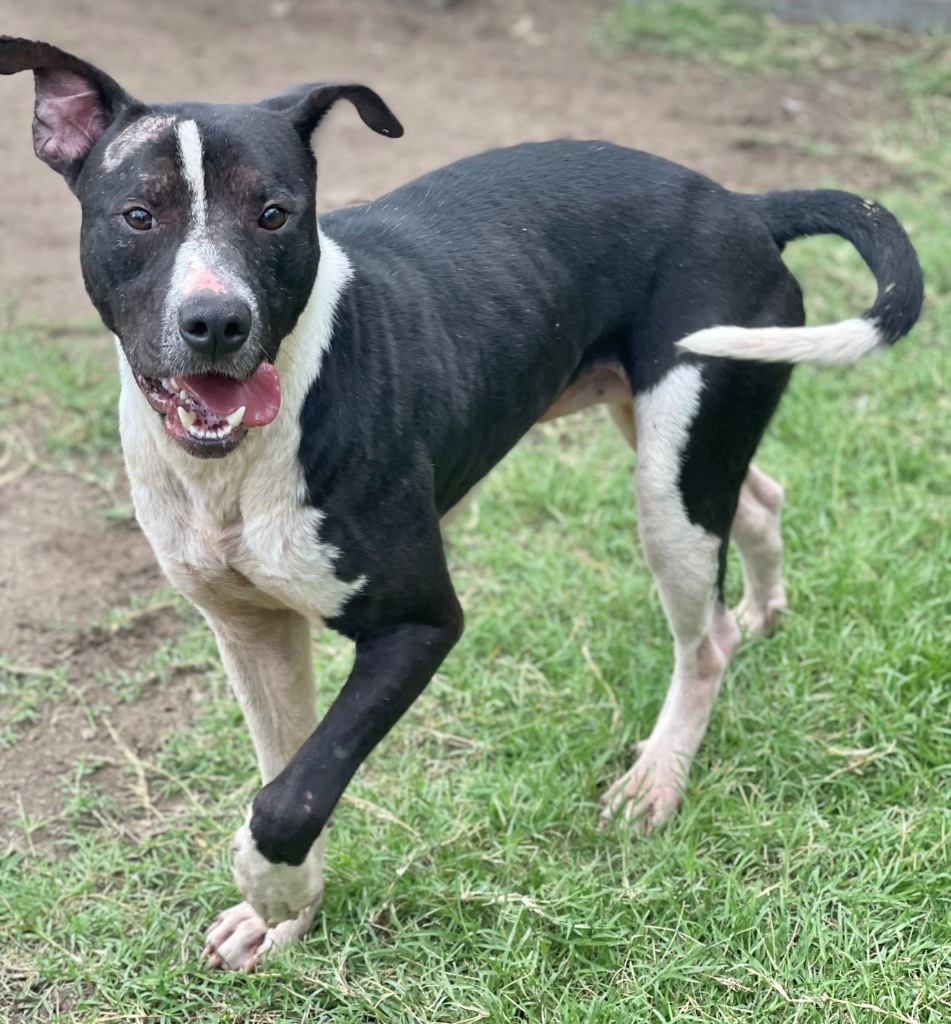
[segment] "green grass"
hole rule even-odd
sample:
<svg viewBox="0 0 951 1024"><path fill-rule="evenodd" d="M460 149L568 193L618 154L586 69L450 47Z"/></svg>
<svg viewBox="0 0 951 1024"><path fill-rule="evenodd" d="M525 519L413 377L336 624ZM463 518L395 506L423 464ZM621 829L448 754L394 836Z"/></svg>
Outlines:
<svg viewBox="0 0 951 1024"><path fill-rule="evenodd" d="M814 25L788 24L763 11L728 0L621 0L600 19L595 32L596 42L608 57L618 58L630 53L651 52L674 58L690 58L732 72L767 74L785 73L810 74L838 71L857 72L880 81L883 76L910 96L951 96L951 33L910 34L870 25L859 27L826 21L818 31Z"/></svg>
<svg viewBox="0 0 951 1024"><path fill-rule="evenodd" d="M3 378L0 383L0 433L27 426L32 436L41 435L47 449L56 460L65 464L95 465L97 457L115 454L117 439L115 361L112 344L104 336L101 326L90 326L87 332L74 328L55 328L35 324L28 326L15 326L0 332L0 363L3 367ZM37 422L43 425L42 431L36 429Z"/></svg>
<svg viewBox="0 0 951 1024"><path fill-rule="evenodd" d="M597 827L598 793L629 764L631 743L647 733L663 699L672 660L664 619L635 543L630 454L598 415L548 425L505 461L454 533L450 562L468 614L468 632L424 697L357 776L330 832L326 901L310 940L250 976L206 974L196 962L205 925L236 897L228 867L229 840L254 789L254 756L204 625L183 606L183 634L134 672L105 679L118 701L133 698L180 667L211 665L194 725L173 734L148 764L128 764L129 798L103 793L85 764L62 783L67 831L54 848L31 844L34 823L23 822L20 841L0 859L0 1019L73 1021L401 1022L796 1022L945 1022L951 1014L951 679L950 380L951 211L946 180L931 169L951 164L951 146L923 113L906 167L918 185L881 196L911 229L926 268L930 303L919 329L891 353L851 369L800 369L757 461L787 488L786 536L791 610L785 631L769 642L746 644L732 666L677 820L648 840ZM29 409L53 395L101 452L115 445L114 428L99 420L115 398L107 361L83 371L63 358L39 381L34 361L10 362L24 335L0 334L0 409L17 394ZM816 320L853 314L872 298L869 278L847 246L818 239L789 250ZM314 641L323 708L348 669L348 646L328 634ZM79 372L91 374L92 403L80 395ZM67 444L60 456L81 463L84 455Z"/></svg>

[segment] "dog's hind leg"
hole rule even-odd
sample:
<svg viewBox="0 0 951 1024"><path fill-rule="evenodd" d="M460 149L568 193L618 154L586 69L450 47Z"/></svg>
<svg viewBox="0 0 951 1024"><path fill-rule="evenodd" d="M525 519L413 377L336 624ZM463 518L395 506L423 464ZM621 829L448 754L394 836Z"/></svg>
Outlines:
<svg viewBox="0 0 951 1024"><path fill-rule="evenodd" d="M780 515L784 496L782 486L752 464L743 483L730 535L740 552L743 572L744 592L735 612L741 624L751 633L769 635L780 625L787 606L782 573L783 543L780 528Z"/></svg>
<svg viewBox="0 0 951 1024"><path fill-rule="evenodd" d="M637 763L604 794L604 819L620 812L647 831L668 819L676 810L691 761L703 738L723 674L740 638L732 615L723 605L718 586L729 518L720 535L691 520L682 489L682 474L690 433L699 412L703 383L699 366L680 365L650 391L637 397L634 404L637 450L635 478L640 538L673 634L675 666L667 696L650 737L641 744Z"/></svg>
<svg viewBox="0 0 951 1024"><path fill-rule="evenodd" d="M744 586L743 596L735 611L738 620L750 633L768 635L780 626L787 607L782 571L783 543L780 528L780 515L784 497L782 486L751 463L741 488L737 509L731 529L731 538L736 545L741 558ZM637 450L636 429L633 403L620 403L607 406L612 420L632 449Z"/></svg>
<svg viewBox="0 0 951 1024"><path fill-rule="evenodd" d="M611 412L625 435L635 435L637 455L635 478L640 538L674 638L674 672L664 703L650 736L640 744L638 761L605 793L603 819L621 813L647 831L665 821L676 811L691 763L703 739L724 672L740 640L739 628L723 600L726 555L744 481L751 499L778 517L754 523L744 510L739 525L752 583L776 582L780 564L776 551L780 492L770 490L768 477L750 468L751 457L789 379L788 369L758 365L693 364L681 362L651 389L639 393L633 402L633 433L622 409ZM774 549L770 560L756 553L760 545Z"/></svg>
<svg viewBox="0 0 951 1024"><path fill-rule="evenodd" d="M280 772L317 725L308 621L295 612L239 605L222 614L205 613L215 632L224 666L242 711L257 755L262 781L266 784ZM246 901L238 904L220 914L207 933L203 955L208 966L252 971L269 951L279 949L308 934L322 887L323 833L309 852L302 875L314 895L309 905L295 917L270 928ZM247 828L246 824L235 839L239 845Z"/></svg>

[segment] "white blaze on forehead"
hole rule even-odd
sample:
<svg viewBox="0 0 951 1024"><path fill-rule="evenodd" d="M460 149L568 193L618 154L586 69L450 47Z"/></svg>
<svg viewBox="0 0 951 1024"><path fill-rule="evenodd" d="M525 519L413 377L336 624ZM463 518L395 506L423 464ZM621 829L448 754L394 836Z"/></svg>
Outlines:
<svg viewBox="0 0 951 1024"><path fill-rule="evenodd" d="M201 138L197 123L191 119L178 123L176 129L179 150L185 179L191 196L194 225L200 229L205 227L207 216L207 202L203 163L203 150Z"/></svg>
<svg viewBox="0 0 951 1024"><path fill-rule="evenodd" d="M108 171L113 171L143 145L156 139L172 126L176 118L170 115L150 115L139 119L122 131L107 147L103 159L103 168Z"/></svg>
<svg viewBox="0 0 951 1024"><path fill-rule="evenodd" d="M176 253L162 314L163 334L163 351L172 365L180 358L183 344L178 327L179 310L184 299L195 291L210 291L219 294L232 294L246 302L251 309L253 324L259 323L259 304L253 289L233 256L226 256L207 220L208 198L203 159L203 144L199 128L195 120L183 120L175 125L182 174L190 196L191 218L186 235ZM251 342L256 343L256 334L252 332ZM254 344L245 347L252 351Z"/></svg>

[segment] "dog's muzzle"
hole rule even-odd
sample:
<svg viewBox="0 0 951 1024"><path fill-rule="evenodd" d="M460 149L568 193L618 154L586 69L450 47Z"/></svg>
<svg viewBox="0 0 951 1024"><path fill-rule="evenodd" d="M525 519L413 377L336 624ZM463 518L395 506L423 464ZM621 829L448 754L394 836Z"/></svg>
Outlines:
<svg viewBox="0 0 951 1024"><path fill-rule="evenodd" d="M278 415L281 399L278 372L272 364L264 362L247 378L239 379L217 372L156 378L134 373L138 386L153 409L162 416L166 434L188 452L198 457L222 457L236 448L247 435L248 429L269 424Z"/></svg>

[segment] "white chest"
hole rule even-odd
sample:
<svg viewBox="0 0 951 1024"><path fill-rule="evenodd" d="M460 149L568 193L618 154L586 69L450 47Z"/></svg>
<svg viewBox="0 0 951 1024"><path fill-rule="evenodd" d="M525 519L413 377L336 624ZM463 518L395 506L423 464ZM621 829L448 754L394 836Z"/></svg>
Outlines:
<svg viewBox="0 0 951 1024"><path fill-rule="evenodd" d="M308 503L303 472L297 457L301 441L300 414L305 395L318 376L322 360L330 347L335 307L352 274L348 260L337 245L319 230L321 257L315 288L294 332L283 341L277 360L283 397L279 413L271 425L252 429L244 442L225 458L204 460L191 457L168 440L161 423L140 392L120 346L120 431L137 517L163 569L175 586L206 611L238 601L261 605L289 607L313 619L334 618L350 597L364 587L366 580L343 581L334 573L339 550L321 539L322 513Z"/></svg>
<svg viewBox="0 0 951 1024"><path fill-rule="evenodd" d="M139 432L127 437L124 429L123 442L137 517L166 575L175 586L201 607L219 606L238 601L257 605L289 607L312 619L330 619L339 613L350 596L362 587L364 580L345 582L334 573L339 550L320 539L322 513L304 502L304 490L296 460L288 453L256 451L266 446L250 444L248 453L239 450L227 458L188 466L193 472L183 476L157 456L163 439L151 436L144 440Z"/></svg>

